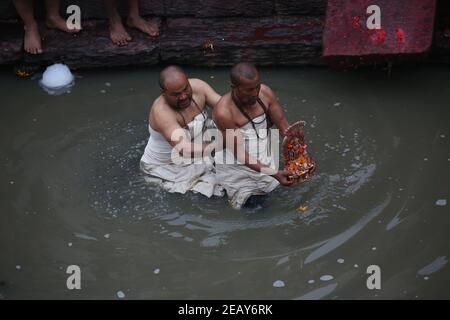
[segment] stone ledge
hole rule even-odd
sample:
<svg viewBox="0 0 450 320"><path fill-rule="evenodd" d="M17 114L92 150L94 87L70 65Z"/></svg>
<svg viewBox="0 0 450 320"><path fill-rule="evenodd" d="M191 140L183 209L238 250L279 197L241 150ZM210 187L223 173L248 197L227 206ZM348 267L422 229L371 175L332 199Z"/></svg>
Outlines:
<svg viewBox="0 0 450 320"><path fill-rule="evenodd" d="M213 17L260 16L269 16L274 14L275 5L273 0L233 0L229 1L217 0L140 0L140 15L145 16L174 17L202 17L209 18ZM106 19L105 10L103 0L90 1L82 0L60 0L61 15L65 17L65 8L72 4L77 5L81 8L82 20L99 19ZM0 1L0 20L13 19L19 18L15 9L11 1ZM288 13L290 7L296 8L298 7L307 8L310 4L315 7L314 0L301 0L297 1L279 0L285 6L282 6L284 13ZM44 19L45 13L43 1L39 1L35 0L35 16L40 19ZM125 17L128 12L126 1L117 1L119 14ZM293 10L292 14L296 14Z"/></svg>
<svg viewBox="0 0 450 320"><path fill-rule="evenodd" d="M73 69L86 68L143 65L156 65L162 63L173 63L189 65L216 66L226 66L242 60L252 60L260 65L319 65L325 63L322 53L322 36L325 17L293 16L274 16L261 18L255 17L251 18L227 17L206 19L193 17L175 18L167 18L161 21L161 36L153 39L135 30L129 31L134 40L128 46L118 47L112 44L109 38L106 20L91 20L83 22L84 30L79 34L74 35L41 27L44 40L44 54L37 56L26 54L22 51L23 31L22 23L18 20L0 21L1 36L0 41L0 65L11 65L23 62L33 64L47 65L56 62L65 62ZM416 61L450 63L450 19L441 16L436 22L433 43L428 56L422 57ZM394 59L397 64L405 61L405 56L391 57L380 56L378 57L366 57L365 65L377 62L386 63L388 59Z"/></svg>
<svg viewBox="0 0 450 320"><path fill-rule="evenodd" d="M195 65L229 65L242 60L251 60L260 65L291 65L316 64L321 52L321 44L323 20L318 18L294 17L276 17L274 18L250 19L236 19L216 20L210 19L194 20L181 18L177 19L168 19L166 31L161 39L161 61ZM192 34L185 31L190 29L195 30Z"/></svg>
<svg viewBox="0 0 450 320"><path fill-rule="evenodd" d="M127 46L121 47L113 45L109 38L107 22L103 21L86 21L83 25L83 31L78 34L70 34L41 27L43 40L44 53L36 56L23 53L22 48L23 31L20 23L0 23L0 28L7 31L7 37L0 42L0 64L13 64L23 61L27 63L46 64L57 62L64 62L74 69L84 68L122 66L129 65L154 65L167 62L181 64L217 66L232 64L243 59L248 59L262 65L296 65L320 63L322 29L324 19L301 17L284 16L268 18L248 18L244 20L237 18L200 19L192 18L169 18L161 28L161 37L151 38L136 30L128 30L133 39Z"/></svg>

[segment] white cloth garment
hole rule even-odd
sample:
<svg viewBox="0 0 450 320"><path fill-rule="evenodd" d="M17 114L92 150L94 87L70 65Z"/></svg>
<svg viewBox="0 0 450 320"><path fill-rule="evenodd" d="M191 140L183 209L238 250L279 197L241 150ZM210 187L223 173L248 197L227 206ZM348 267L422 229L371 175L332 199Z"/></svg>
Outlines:
<svg viewBox="0 0 450 320"><path fill-rule="evenodd" d="M277 180L271 176L255 171L236 161L231 150L224 149L225 151L216 152L215 158L217 179L225 189L233 208L240 209L251 195L264 195L274 190L280 184ZM240 128L242 137L245 144L245 150L254 158L275 169L275 162L271 155L272 155L269 130L267 130L267 123L266 114L264 114L252 119L259 136L259 139L250 121Z"/></svg>
<svg viewBox="0 0 450 320"><path fill-rule="evenodd" d="M140 162L140 168L146 175L146 181L161 185L167 191L173 193L180 193L184 194L188 191L198 192L208 197L214 196L224 196L223 188L217 183L213 161L209 158L196 160L184 159L178 153L159 132L155 131L149 124L150 137ZM206 128L210 127L212 123L211 119L207 119L207 113L204 111L187 124L187 128L190 134L191 139L200 138L199 142L202 142L201 136Z"/></svg>

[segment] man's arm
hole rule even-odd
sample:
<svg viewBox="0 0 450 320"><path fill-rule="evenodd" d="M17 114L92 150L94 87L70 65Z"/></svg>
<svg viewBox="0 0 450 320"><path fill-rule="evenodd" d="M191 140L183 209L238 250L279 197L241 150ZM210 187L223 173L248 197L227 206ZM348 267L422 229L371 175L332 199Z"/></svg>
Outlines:
<svg viewBox="0 0 450 320"><path fill-rule="evenodd" d="M262 89L263 93L268 99L269 103L268 110L270 117L273 122L281 132L281 135L284 136L286 130L289 126L289 122L287 120L283 109L279 103L275 94L269 86L263 85L261 89Z"/></svg>
<svg viewBox="0 0 450 320"><path fill-rule="evenodd" d="M239 133L239 129L235 125L229 112L221 106L217 106L213 111L213 118L223 137L223 146L233 150L234 156L238 161L244 164L251 169L255 171L264 173L272 176L284 186L289 186L295 182L287 178L291 174L286 171L277 171L255 159L249 154L245 150L243 139ZM232 131L227 135L227 129Z"/></svg>
<svg viewBox="0 0 450 320"><path fill-rule="evenodd" d="M184 157L197 157L202 156L204 151L210 144L200 144L192 143L185 129L183 129L177 121L175 111L165 109L161 106L157 106L157 110L154 110L156 116L154 117L156 129L159 131L172 147L173 147Z"/></svg>
<svg viewBox="0 0 450 320"><path fill-rule="evenodd" d="M262 164L258 161L254 159L245 151L244 142L242 138L239 133L239 129L236 127L231 115L229 111L222 105L216 107L213 111L213 119L215 123L221 134L223 143L222 146L224 149L233 150L233 154L236 159L250 168L255 171L261 172Z"/></svg>
<svg viewBox="0 0 450 320"><path fill-rule="evenodd" d="M199 83L203 93L204 93L205 97L205 101L207 105L214 109L221 97L209 84L202 80L199 80Z"/></svg>

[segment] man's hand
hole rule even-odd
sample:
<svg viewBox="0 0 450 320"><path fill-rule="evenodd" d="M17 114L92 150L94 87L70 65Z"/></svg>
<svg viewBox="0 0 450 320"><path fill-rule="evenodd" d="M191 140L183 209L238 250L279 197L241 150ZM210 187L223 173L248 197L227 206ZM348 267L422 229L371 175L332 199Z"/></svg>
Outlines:
<svg viewBox="0 0 450 320"><path fill-rule="evenodd" d="M286 186L291 186L294 184L295 180L290 179L291 174L290 172L286 170L281 170L283 171L279 171L275 174L273 176L281 185Z"/></svg>

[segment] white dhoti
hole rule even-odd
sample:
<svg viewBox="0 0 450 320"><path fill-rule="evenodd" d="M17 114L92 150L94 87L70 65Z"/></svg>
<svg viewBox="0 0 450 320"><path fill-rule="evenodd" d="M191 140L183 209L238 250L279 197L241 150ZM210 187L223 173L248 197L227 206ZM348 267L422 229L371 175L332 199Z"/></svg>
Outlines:
<svg viewBox="0 0 450 320"><path fill-rule="evenodd" d="M215 196L223 196L224 192L222 186L218 183L212 159L208 158L195 160L187 159L183 160L180 156L160 133L154 130L149 125L150 137L140 162L140 168L147 176L145 177L146 181L158 184L167 191L173 193L184 193L191 191L200 193L208 197ZM187 126L194 141L198 135L202 135L206 120L206 113L204 112L196 116Z"/></svg>
<svg viewBox="0 0 450 320"><path fill-rule="evenodd" d="M216 164L216 178L225 189L232 207L236 209L240 209L252 195L264 195L274 190L280 183L273 177L263 173L257 172L236 161L233 154L230 150L225 149L225 151L216 152L215 160ZM265 114L253 119L259 134L259 139L250 122L241 127L241 134L245 143L245 149L253 158L258 160L274 169L276 168L270 141L270 134L267 130L267 124L264 118ZM261 122L257 123L258 119Z"/></svg>

